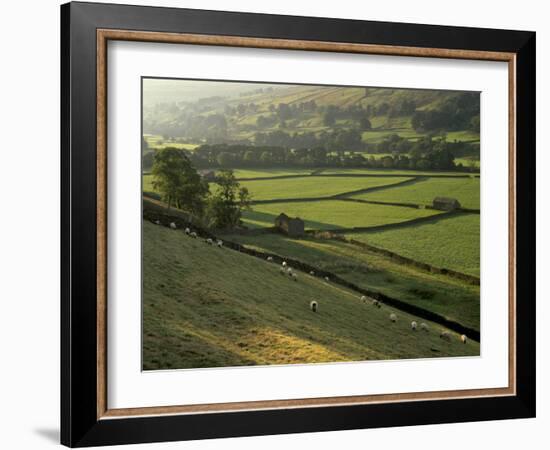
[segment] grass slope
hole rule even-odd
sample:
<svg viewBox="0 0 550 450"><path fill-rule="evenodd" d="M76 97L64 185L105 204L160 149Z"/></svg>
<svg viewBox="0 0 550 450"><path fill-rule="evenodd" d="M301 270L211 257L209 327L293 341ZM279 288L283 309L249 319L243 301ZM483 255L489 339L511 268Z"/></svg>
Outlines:
<svg viewBox="0 0 550 450"><path fill-rule="evenodd" d="M306 229L318 229L323 230L345 228L377 226L386 224L397 223L417 218L435 215L441 212L433 210L393 206L334 200L323 200L321 201L294 202L253 205L253 210L244 212L243 221L250 227L268 227L273 226L275 217L283 212L292 217L301 217L305 222Z"/></svg>
<svg viewBox="0 0 550 450"><path fill-rule="evenodd" d="M330 271L360 287L374 290L434 312L469 327L479 330L480 316L479 300L480 292L479 286L473 286L447 276L429 273L406 265L396 263L389 258L366 250L355 245L339 241L308 238L293 239L280 234L268 234L257 236L227 235L227 239L265 252L277 254L283 257L292 257L324 270Z"/></svg>
<svg viewBox="0 0 550 450"><path fill-rule="evenodd" d="M465 214L441 219L432 223L427 223L390 230L349 234L348 237L390 250L407 257L430 264L437 267L451 269L476 276L480 276L480 219L478 214Z"/></svg>
<svg viewBox="0 0 550 450"><path fill-rule="evenodd" d="M438 338L439 325L430 324L431 332L410 331L409 324L414 317L384 306L381 310L361 303L356 294L301 273L297 283L280 274L276 265L234 251L209 246L200 240L192 239L181 232L143 222L143 369L160 369L303 363L450 356L479 355L479 344L472 341L463 346L455 333L450 343ZM312 313L307 306L311 300L319 301L319 313ZM394 325L387 318L392 311L399 317Z"/></svg>
<svg viewBox="0 0 550 450"><path fill-rule="evenodd" d="M460 178L456 179L448 178L432 178L411 185L399 186L369 193L359 194L353 196L352 198L389 202L398 202L427 205L431 205L435 197L440 196L457 198L463 207L473 209L480 209L480 182L479 178Z"/></svg>

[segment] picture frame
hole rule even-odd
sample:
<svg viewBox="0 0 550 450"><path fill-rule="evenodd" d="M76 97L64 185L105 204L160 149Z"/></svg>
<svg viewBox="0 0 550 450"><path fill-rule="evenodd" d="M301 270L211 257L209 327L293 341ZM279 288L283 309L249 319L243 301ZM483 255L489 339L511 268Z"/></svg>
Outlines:
<svg viewBox="0 0 550 450"><path fill-rule="evenodd" d="M61 416L61 443L73 447L307 432L535 417L536 408L535 347L535 32L318 18L72 2L61 6ZM108 122L107 113L107 43L113 41L151 42L174 45L180 44L222 47L290 50L298 54L305 51L337 53L506 62L509 74L508 149L508 242L504 243L509 251L508 320L508 387L502 388L354 396L328 396L311 398L166 406L150 405L144 408L110 409L107 401L108 381L107 235L107 182L108 178L107 151Z"/></svg>

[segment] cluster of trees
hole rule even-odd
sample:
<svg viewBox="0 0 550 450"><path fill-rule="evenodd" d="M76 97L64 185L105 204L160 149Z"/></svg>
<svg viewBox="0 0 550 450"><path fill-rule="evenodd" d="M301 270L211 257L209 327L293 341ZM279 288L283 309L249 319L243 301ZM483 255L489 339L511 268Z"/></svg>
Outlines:
<svg viewBox="0 0 550 450"><path fill-rule="evenodd" d="M432 109L424 111L418 111L413 114L411 121L413 128L418 131L455 130L463 130L468 129L479 133L480 119L480 105L478 93L462 93L459 95L448 98L436 109Z"/></svg>
<svg viewBox="0 0 550 450"><path fill-rule="evenodd" d="M434 138L429 136L415 142L411 142L396 135L392 135L375 146L377 153L385 153L384 157L349 151L335 152L321 146L295 149L279 146L259 146L223 144L215 145L203 145L194 150L189 156L195 166L203 168L232 167L345 167L368 168L388 168L433 170L443 170L464 169L454 164L455 154L464 152L464 147L470 145L460 142L447 142L445 137Z"/></svg>
<svg viewBox="0 0 550 450"><path fill-rule="evenodd" d="M328 131L321 131L320 133L308 132L293 132L291 133L280 130L256 133L254 139L255 146L277 146L291 148L304 148L321 147L335 151L346 151L344 150L359 151L364 150L365 146L362 140L362 135L359 130L352 128L338 128Z"/></svg>
<svg viewBox="0 0 550 450"><path fill-rule="evenodd" d="M216 228L232 228L239 225L243 210L248 209L251 199L248 189L240 186L232 170L222 170L217 174L216 181L217 186L214 192L210 191L208 182L198 173L184 150L168 147L163 149L155 151L152 169L153 185L170 208L173 206L189 212L209 226Z"/></svg>

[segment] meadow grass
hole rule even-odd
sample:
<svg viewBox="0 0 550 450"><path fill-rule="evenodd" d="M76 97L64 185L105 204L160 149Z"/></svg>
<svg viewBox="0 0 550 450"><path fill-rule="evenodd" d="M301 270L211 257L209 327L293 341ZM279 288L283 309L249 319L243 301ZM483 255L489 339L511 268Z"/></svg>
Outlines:
<svg viewBox="0 0 550 450"><path fill-rule="evenodd" d="M305 198L328 197L339 194L364 189L398 183L410 179L403 177L374 177L370 178L366 177L362 178L358 177L354 178L336 177L331 178L314 176L277 180L241 181L241 185L248 188L253 200L284 199Z"/></svg>
<svg viewBox="0 0 550 450"><path fill-rule="evenodd" d="M443 175L447 177L454 176L463 177L467 177L469 174L463 172L449 171L426 171L414 170L392 169L374 169L360 168L356 169L352 168L327 168L320 173L325 174L340 174L363 175L389 175L406 177L419 176L428 176ZM366 157L371 155L364 154L365 158Z"/></svg>
<svg viewBox="0 0 550 450"><path fill-rule="evenodd" d="M480 276L480 219L479 214L462 214L458 216L445 217L431 223L425 223L392 230L357 233L349 233L347 237L395 252L403 256L427 263L440 268L446 268L477 276Z"/></svg>
<svg viewBox="0 0 550 450"><path fill-rule="evenodd" d="M273 177L277 176L298 175L308 175L315 169L289 169L285 168L283 169L232 169L236 178L241 179L252 178Z"/></svg>
<svg viewBox="0 0 550 450"><path fill-rule="evenodd" d="M143 366L144 370L327 362L479 355L479 344L470 340L464 346L454 332L449 343L438 338L441 326L428 322L431 332L410 331L410 322L418 318L386 306L381 309L360 302L358 294L302 273L296 282L281 274L276 264L224 248L209 246L201 240L188 237L180 230L175 231L143 221ZM308 305L312 299L319 303L319 313L311 312ZM396 313L397 323L390 323L389 313Z"/></svg>
<svg viewBox="0 0 550 450"><path fill-rule="evenodd" d="M224 238L264 252L273 253L285 258L294 258L316 267L336 274L342 278L355 284L360 287L373 290L433 312L479 331L480 316L479 299L480 291L479 286L470 285L460 280L443 275L430 273L411 266L398 263L388 257L372 252L353 244L334 240L322 240L309 237L291 238L281 234L267 234L258 236L228 235Z"/></svg>
<svg viewBox="0 0 550 450"><path fill-rule="evenodd" d="M471 209L480 209L480 178L431 178L416 183L372 192L354 195L352 198L377 201L409 203L414 204L431 205L435 197L439 196L456 198L460 202L463 207Z"/></svg>
<svg viewBox="0 0 550 450"><path fill-rule="evenodd" d="M430 216L441 213L433 210L361 203L335 200L321 200L323 201L294 202L253 205L253 210L244 212L243 221L248 225L254 227L273 227L275 217L283 212L292 217L299 217L304 220L306 229L318 229L322 230L357 227L368 227L401 222L417 218Z"/></svg>

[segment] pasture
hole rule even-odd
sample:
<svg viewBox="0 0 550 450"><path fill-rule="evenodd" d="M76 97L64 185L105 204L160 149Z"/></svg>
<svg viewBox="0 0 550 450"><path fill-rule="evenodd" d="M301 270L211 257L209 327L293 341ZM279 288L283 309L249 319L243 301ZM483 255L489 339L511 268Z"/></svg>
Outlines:
<svg viewBox="0 0 550 450"><path fill-rule="evenodd" d="M480 317L479 300L479 286L470 285L444 275L432 273L396 262L390 258L349 243L336 240L322 240L309 237L292 238L279 234L266 234L261 236L226 235L224 238L264 252L276 254L284 258L290 256L320 269L334 273L346 280L362 288L373 290L436 313L474 329L479 330Z"/></svg>
<svg viewBox="0 0 550 450"><path fill-rule="evenodd" d="M369 227L395 223L432 216L440 213L439 211L404 207L370 204L337 200L319 200L321 201L283 202L264 204L256 204L251 211L245 211L243 217L244 223L252 227L273 227L275 217L283 212L291 217L299 217L304 220L306 229L325 230L361 227Z"/></svg>
<svg viewBox="0 0 550 450"><path fill-rule="evenodd" d="M435 197L440 196L456 198L464 208L475 209L480 209L480 178L428 178L409 185L370 192L354 195L350 198L388 202L395 202L425 205L431 205Z"/></svg>
<svg viewBox="0 0 550 450"><path fill-rule="evenodd" d="M248 188L253 200L288 199L328 197L353 191L394 184L409 180L411 178L401 177L360 177L352 178L340 177L330 178L314 176L308 176L309 177L283 179L247 181L241 181L241 185Z"/></svg>
<svg viewBox="0 0 550 450"><path fill-rule="evenodd" d="M479 343L470 340L464 345L452 331L450 343L439 338L441 326L428 322L430 332L411 331L410 322L423 320L384 305L381 310L360 301L358 294L301 272L297 282L279 273L278 265L228 249L209 246L200 239L192 239L179 230L172 230L143 221L143 366L144 370L325 362L480 355ZM319 302L319 312L314 313L308 308L311 300ZM397 323L389 322L390 313L397 314Z"/></svg>
<svg viewBox="0 0 550 450"><path fill-rule="evenodd" d="M431 222L393 229L379 231L356 233L349 233L347 237L395 252L401 255L442 268L446 268L476 276L480 276L480 214L462 214L448 217L435 217Z"/></svg>

